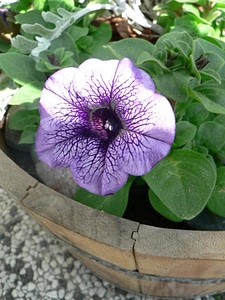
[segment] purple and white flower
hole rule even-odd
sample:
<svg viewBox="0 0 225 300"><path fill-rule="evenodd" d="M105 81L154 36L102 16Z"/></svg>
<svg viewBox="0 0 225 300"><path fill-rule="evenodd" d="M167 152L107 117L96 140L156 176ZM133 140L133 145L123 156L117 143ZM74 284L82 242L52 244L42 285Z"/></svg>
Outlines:
<svg viewBox="0 0 225 300"><path fill-rule="evenodd" d="M38 158L51 167L56 168L70 167L73 177L78 184L93 193L104 195L112 194L119 189L126 183L129 174L139 176L149 172L152 168L156 164L168 154L174 139L175 131L175 119L172 107L166 98L156 92L154 82L146 72L136 67L130 59L126 58L120 60L110 60L104 61L97 59L88 59L77 68L66 68L56 72L46 81L41 97L39 106L40 116L40 125L36 135L35 148Z"/></svg>

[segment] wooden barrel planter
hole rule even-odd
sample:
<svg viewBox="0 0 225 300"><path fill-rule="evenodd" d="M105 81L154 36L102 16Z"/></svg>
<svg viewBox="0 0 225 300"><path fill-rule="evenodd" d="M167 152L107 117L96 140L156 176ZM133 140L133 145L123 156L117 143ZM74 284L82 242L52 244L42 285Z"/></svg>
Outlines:
<svg viewBox="0 0 225 300"><path fill-rule="evenodd" d="M73 255L99 276L126 290L147 295L173 299L177 297L187 298L219 292L225 290L225 231L201 231L166 229L145 225L122 218L116 217L80 204L58 193L39 182L21 169L0 149L0 186L14 197L23 208L34 218L60 240L64 242Z"/></svg>

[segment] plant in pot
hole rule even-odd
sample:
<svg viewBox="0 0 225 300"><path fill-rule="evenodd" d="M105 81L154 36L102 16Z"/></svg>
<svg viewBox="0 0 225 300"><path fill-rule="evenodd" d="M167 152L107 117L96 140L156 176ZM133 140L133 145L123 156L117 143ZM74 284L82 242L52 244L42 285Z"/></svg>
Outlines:
<svg viewBox="0 0 225 300"><path fill-rule="evenodd" d="M125 288L140 293L161 297L191 297L225 290L225 244L224 225L225 141L225 82L224 3L194 1L167 1L154 8L160 12L155 20L149 20L145 1L139 6L122 2L102 3L91 1L89 5L67 1L59 2L49 1L33 1L33 8L23 2L11 4L9 8L15 12L14 20L21 25L21 34L12 39L8 51L0 54L0 66L6 77L9 94L13 93L8 105L20 105L20 109L10 116L7 127L22 131L19 144L31 144L32 157L39 158L51 167L70 167L73 176L79 185L76 189L74 200L56 192L19 170L24 181L18 184L16 167L2 152L1 185L15 196L26 210L44 226L67 244L71 252L99 275ZM138 24L130 26L126 22L126 32L137 37L112 41L111 17L105 16L105 11L124 15ZM152 28L151 41L139 38L145 33L141 26ZM144 203L145 217L135 214ZM103 11L104 22L99 24L99 13ZM222 225L214 227L218 217ZM162 228L168 225L173 229Z"/></svg>

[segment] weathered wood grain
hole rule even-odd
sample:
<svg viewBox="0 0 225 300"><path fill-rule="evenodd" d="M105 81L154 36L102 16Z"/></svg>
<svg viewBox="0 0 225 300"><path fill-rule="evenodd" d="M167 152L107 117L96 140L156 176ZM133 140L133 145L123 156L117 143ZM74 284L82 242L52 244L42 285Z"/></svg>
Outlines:
<svg viewBox="0 0 225 300"><path fill-rule="evenodd" d="M6 154L0 149L0 186L12 196L17 200L23 199L26 194L29 187L35 186L38 182L38 181L29 175L15 164L12 160L10 160Z"/></svg>
<svg viewBox="0 0 225 300"><path fill-rule="evenodd" d="M138 229L139 224L125 219L116 217L91 208L70 199L60 194L41 184L30 190L28 194L22 203L25 209L38 221L61 239L66 241L79 248L101 259L126 268L132 270L136 268L133 252L133 247L134 241L131 234Z"/></svg>
<svg viewBox="0 0 225 300"><path fill-rule="evenodd" d="M144 225L140 225L138 233L134 234L136 241L134 249L135 253L136 261L139 272L147 274L154 274L160 276L171 276L185 278L225 278L225 231L219 231L215 232L205 231L177 230L158 228Z"/></svg>
<svg viewBox="0 0 225 300"><path fill-rule="evenodd" d="M130 270L126 270L122 271L120 269L116 269L114 265L107 265L103 264L100 262L79 252L74 249L68 248L71 253L78 259L87 267L95 273L101 278L110 282L111 282L117 286L129 291L137 293L141 293L141 289L140 285L139 280L137 277L133 276L132 272Z"/></svg>

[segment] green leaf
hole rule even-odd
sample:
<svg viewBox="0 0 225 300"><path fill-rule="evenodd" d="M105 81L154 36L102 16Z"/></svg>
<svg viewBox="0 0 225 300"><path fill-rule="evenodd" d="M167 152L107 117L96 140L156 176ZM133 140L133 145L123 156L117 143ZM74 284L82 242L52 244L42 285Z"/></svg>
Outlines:
<svg viewBox="0 0 225 300"><path fill-rule="evenodd" d="M39 121L40 119L38 110L28 110L22 109L17 111L12 115L10 116L9 121L9 127L10 129L19 130L24 130L27 126L37 124L35 125L39 124Z"/></svg>
<svg viewBox="0 0 225 300"><path fill-rule="evenodd" d="M77 42L77 44L81 51L88 51L90 54L91 52L89 49L93 43L94 41L92 36L86 35L88 36L82 36Z"/></svg>
<svg viewBox="0 0 225 300"><path fill-rule="evenodd" d="M223 66L225 62L225 60L224 53L222 57L219 54L208 52L206 48L205 50L206 54L205 54L209 62L208 63L204 68L203 70L211 69L217 71L219 71L222 65ZM217 51L217 47L215 45L214 48L216 48L215 51Z"/></svg>
<svg viewBox="0 0 225 300"><path fill-rule="evenodd" d="M217 168L217 179L215 188L211 196L207 205L208 209L218 216L225 217L225 168L224 166Z"/></svg>
<svg viewBox="0 0 225 300"><path fill-rule="evenodd" d="M74 8L74 2L76 1L72 0L48 0L48 5L49 3L50 10L56 12L58 8L62 8L62 7L69 10L73 10Z"/></svg>
<svg viewBox="0 0 225 300"><path fill-rule="evenodd" d="M72 37L73 41L77 41L79 38L87 35L89 30L88 27L82 27L74 25L72 26L70 26L67 30L68 34Z"/></svg>
<svg viewBox="0 0 225 300"><path fill-rule="evenodd" d="M36 64L36 69L42 72L51 72L55 70L58 70L62 68L71 67L76 67L79 65L74 61L73 57L74 53L70 51L65 51L65 48L61 47L63 48L57 48L54 52L47 50L48 51L43 51L39 56L40 60Z"/></svg>
<svg viewBox="0 0 225 300"><path fill-rule="evenodd" d="M225 138L224 140L225 134L225 127L216 122L211 121L207 121L203 123L202 123L199 128L197 134L197 139L198 143L199 143L207 148L214 153L216 153L223 147L225 143Z"/></svg>
<svg viewBox="0 0 225 300"><path fill-rule="evenodd" d="M109 42L111 38L112 34L111 27L107 24L103 23L98 27L90 26L90 30L89 35L81 37L80 39L76 41L77 46L81 49L80 54L80 60L81 62L90 57L96 50Z"/></svg>
<svg viewBox="0 0 225 300"><path fill-rule="evenodd" d="M148 63L156 64L158 66L164 71L166 72L170 72L170 70L159 60L154 56L151 54L145 51L138 57L137 64L137 66L140 66L141 64Z"/></svg>
<svg viewBox="0 0 225 300"><path fill-rule="evenodd" d="M148 174L144 175L144 178L151 189L165 206L174 214L179 218L188 220L193 218L201 212L206 205L209 198L214 188L216 180L216 172L213 165L200 153L190 150L185 150L174 150L165 158L158 163Z"/></svg>
<svg viewBox="0 0 225 300"><path fill-rule="evenodd" d="M21 24L33 24L38 23L43 25L47 25L47 24L42 17L42 13L41 10L33 9L27 12L18 14L15 17L16 21Z"/></svg>
<svg viewBox="0 0 225 300"><path fill-rule="evenodd" d="M161 61L151 54L145 51L139 56L139 57L137 61L137 66L143 69L144 70L152 76L152 77L161 75L164 73L162 72L169 73L170 73L170 71Z"/></svg>
<svg viewBox="0 0 225 300"><path fill-rule="evenodd" d="M193 139L196 133L196 126L187 121L181 121L176 123L176 134L174 143L175 143L177 147L179 147L183 146L189 142Z"/></svg>
<svg viewBox="0 0 225 300"><path fill-rule="evenodd" d="M50 51L57 51L58 48L63 48L66 50L64 51L69 51L73 53L73 59L78 62L79 55L77 46L76 45L74 42L73 37L67 32L63 32L60 36L60 37L52 41L51 40L51 45L49 48Z"/></svg>
<svg viewBox="0 0 225 300"><path fill-rule="evenodd" d="M189 56L191 52L191 50L193 46L193 40L191 36L186 32L182 31L184 32L171 32L163 35L157 40L155 50L156 55L158 51L164 51L165 47L169 50L177 48L175 49L179 50L178 49L186 55L184 56Z"/></svg>
<svg viewBox="0 0 225 300"><path fill-rule="evenodd" d="M10 105L20 105L26 103L33 103L38 99L40 98L40 95L43 88L44 83L42 82L37 81L33 81L21 87L12 97L9 102Z"/></svg>
<svg viewBox="0 0 225 300"><path fill-rule="evenodd" d="M209 113L206 109L201 103L195 102L193 103L191 103L185 110L185 115L189 121L190 122L195 125L198 126L205 120L208 118L209 114Z"/></svg>
<svg viewBox="0 0 225 300"><path fill-rule="evenodd" d="M225 127L225 115L223 114L219 115L217 115L214 119L213 121L216 122L224 127Z"/></svg>
<svg viewBox="0 0 225 300"><path fill-rule="evenodd" d="M192 78L186 71L182 70L181 71L177 71L169 74L165 74L154 78L154 81L156 85L156 89L166 97L172 100L177 101L186 101L188 97L188 90L189 84Z"/></svg>
<svg viewBox="0 0 225 300"><path fill-rule="evenodd" d="M220 85L221 81L221 77L220 74L216 71L212 69L205 69L201 71L200 70L200 74L203 81L212 79L219 83Z"/></svg>
<svg viewBox="0 0 225 300"><path fill-rule="evenodd" d="M222 97L225 93L225 91L222 89L212 88L211 86L211 95L205 95L206 89L205 90L203 86L201 87L200 87L195 90L189 88L189 92L192 97L204 105L204 106L209 112L217 114L225 114L225 108L224 97L223 99L223 103L221 102L222 98L221 95ZM218 96L218 99L215 99L217 101L219 101L219 103L214 102L215 95L215 94L213 95L214 91Z"/></svg>
<svg viewBox="0 0 225 300"><path fill-rule="evenodd" d="M206 53L216 54L219 58L225 60L223 59L224 55L224 42L223 45L221 43L223 42L216 39L211 38L199 38L194 41L199 44Z"/></svg>
<svg viewBox="0 0 225 300"><path fill-rule="evenodd" d="M5 54L0 54L0 66L4 73L8 75L11 78L17 83L23 85L29 83L33 81L45 81L45 75L35 69L35 61L31 58L25 55L17 53L3 53Z"/></svg>
<svg viewBox="0 0 225 300"><path fill-rule="evenodd" d="M43 10L45 5L46 0L33 0L33 8L39 10Z"/></svg>
<svg viewBox="0 0 225 300"><path fill-rule="evenodd" d="M133 39L123 39L117 42L112 42L104 46L98 50L99 51L94 52L93 57L103 59L111 59L115 58L117 59L121 59L125 57L129 58L136 64L140 55L144 52L153 53L154 49L154 45L145 40L137 38Z"/></svg>
<svg viewBox="0 0 225 300"><path fill-rule="evenodd" d="M167 208L154 193L150 188L149 190L149 199L152 206L157 212L166 218L174 222L180 222L184 219L182 219L178 217Z"/></svg>
<svg viewBox="0 0 225 300"><path fill-rule="evenodd" d="M124 213L126 209L128 201L130 188L135 178L136 177L133 177L129 178L126 184L118 191L114 194L110 196L102 196L91 193L88 191L82 188L78 188L74 196L74 199L79 202L86 205L99 210L103 210L105 212L118 216L123 216Z"/></svg>
<svg viewBox="0 0 225 300"><path fill-rule="evenodd" d="M22 133L20 137L19 144L34 144L37 130L38 129L38 125L29 125L27 126L26 126Z"/></svg>

